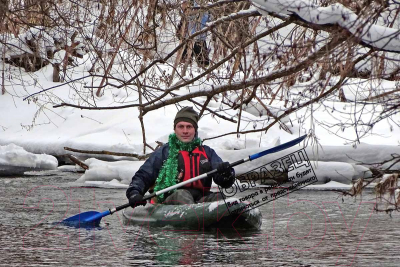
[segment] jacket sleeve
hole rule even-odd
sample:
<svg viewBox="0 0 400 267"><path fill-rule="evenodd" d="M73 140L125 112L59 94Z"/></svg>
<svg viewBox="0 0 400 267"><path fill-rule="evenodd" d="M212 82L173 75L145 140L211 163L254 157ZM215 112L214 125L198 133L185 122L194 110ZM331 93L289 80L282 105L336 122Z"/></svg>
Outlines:
<svg viewBox="0 0 400 267"><path fill-rule="evenodd" d="M149 189L155 183L163 163L163 156L167 147L165 145L154 152L145 162L139 169L132 178L132 180L126 192L127 199L133 194L139 194L144 195Z"/></svg>
<svg viewBox="0 0 400 267"><path fill-rule="evenodd" d="M218 165L224 161L218 156L214 150L209 147L207 147L208 152L207 150L206 152L208 157L211 164L212 169L217 169ZM235 172L233 168L231 168L231 173L229 177L226 178L228 179L220 179L224 182L220 183L215 183L217 184L223 188L228 188L232 186L235 180ZM213 175L214 183L215 181L217 176L222 175L219 173L217 173Z"/></svg>
<svg viewBox="0 0 400 267"><path fill-rule="evenodd" d="M222 160L213 149L207 146L204 146L206 153L210 163L211 163L211 168L212 170L217 168L219 164L223 162Z"/></svg>

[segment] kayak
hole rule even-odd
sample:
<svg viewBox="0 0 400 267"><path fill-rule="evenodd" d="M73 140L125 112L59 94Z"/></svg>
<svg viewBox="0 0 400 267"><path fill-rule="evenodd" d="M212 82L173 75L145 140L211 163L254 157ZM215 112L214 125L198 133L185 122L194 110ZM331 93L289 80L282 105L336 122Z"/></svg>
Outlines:
<svg viewBox="0 0 400 267"><path fill-rule="evenodd" d="M244 207L248 204L241 202L235 198L229 198L229 199L213 202L183 205L175 205L153 204L147 203L146 206L139 206L134 209L128 208L123 211L123 223L126 225L137 225L155 227L159 227L170 226L178 228L196 229L207 228L221 228L244 229L260 229L262 222L262 215L258 208L253 209L245 212L237 213L230 213L225 202L230 203L237 202L236 208Z"/></svg>
<svg viewBox="0 0 400 267"><path fill-rule="evenodd" d="M178 228L198 229L203 228L221 228L244 229L260 229L262 222L262 215L258 208L248 211L240 213L230 213L226 205L225 200L227 203L240 202L234 208L246 207L246 203L243 203L234 198L229 199L213 202L183 205L175 205L153 204L147 203L146 206L139 206L134 209L128 208L123 211L123 223L126 225L137 225L155 227L159 227L170 226Z"/></svg>

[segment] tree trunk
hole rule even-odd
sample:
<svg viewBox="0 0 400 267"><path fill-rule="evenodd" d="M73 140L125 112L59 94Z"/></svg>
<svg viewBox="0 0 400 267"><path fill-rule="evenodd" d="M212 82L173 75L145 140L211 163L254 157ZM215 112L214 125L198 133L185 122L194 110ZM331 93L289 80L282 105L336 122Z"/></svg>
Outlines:
<svg viewBox="0 0 400 267"><path fill-rule="evenodd" d="M2 22L1 25L0 32L2 32L6 29L3 29L3 23L5 22L6 18L6 13L8 10L8 0L0 0L0 21Z"/></svg>
<svg viewBox="0 0 400 267"><path fill-rule="evenodd" d="M53 82L59 82L61 81L60 76L60 63L56 63L54 64L53 65Z"/></svg>

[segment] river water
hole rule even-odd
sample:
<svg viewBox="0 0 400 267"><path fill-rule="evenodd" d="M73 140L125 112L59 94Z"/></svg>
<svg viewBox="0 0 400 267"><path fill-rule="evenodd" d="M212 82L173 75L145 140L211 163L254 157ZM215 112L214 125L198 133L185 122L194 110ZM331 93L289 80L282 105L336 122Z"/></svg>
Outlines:
<svg viewBox="0 0 400 267"><path fill-rule="evenodd" d="M105 211L110 207L126 204L125 189L82 188L73 183L81 174L55 171L32 173L22 177L0 177L0 250L0 266L131 266L222 265L235 266L239 265L256 266L335 266L339 265L368 266L399 266L400 229L399 231L400 214L373 213L374 199L371 191L365 193L361 199L344 198L333 192L301 190L260 207L263 217L263 225L260 231L231 231L223 230L179 231L167 228L151 228L144 226L123 226L122 215L117 213L102 219L101 227L93 229L75 228L55 223L65 218L88 210Z"/></svg>

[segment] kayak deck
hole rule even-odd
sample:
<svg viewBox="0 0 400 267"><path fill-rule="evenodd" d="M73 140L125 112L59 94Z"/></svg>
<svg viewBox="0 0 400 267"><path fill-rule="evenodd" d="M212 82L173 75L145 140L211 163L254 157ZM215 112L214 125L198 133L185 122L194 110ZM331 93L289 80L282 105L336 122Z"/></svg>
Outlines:
<svg viewBox="0 0 400 267"><path fill-rule="evenodd" d="M262 216L260 211L256 208L240 214L230 214L226 206L225 201L230 202L237 201L237 199L231 198L230 199L213 202L183 205L177 205L149 204L137 207L134 209L130 208L123 210L123 222L127 225L137 225L155 227L173 226L179 228L197 229L206 228L221 228L244 229L260 229L262 222ZM247 203L238 203L244 207Z"/></svg>

